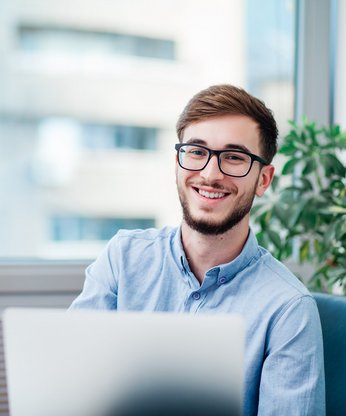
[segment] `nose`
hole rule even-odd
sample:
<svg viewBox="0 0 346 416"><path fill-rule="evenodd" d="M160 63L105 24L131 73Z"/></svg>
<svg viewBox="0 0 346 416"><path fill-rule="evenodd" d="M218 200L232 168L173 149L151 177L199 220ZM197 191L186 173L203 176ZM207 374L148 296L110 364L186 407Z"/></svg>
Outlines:
<svg viewBox="0 0 346 416"><path fill-rule="evenodd" d="M217 155L213 155L210 159L207 165L204 169L200 171L200 175L205 179L208 181L213 181L222 180L224 177L224 175L219 168Z"/></svg>

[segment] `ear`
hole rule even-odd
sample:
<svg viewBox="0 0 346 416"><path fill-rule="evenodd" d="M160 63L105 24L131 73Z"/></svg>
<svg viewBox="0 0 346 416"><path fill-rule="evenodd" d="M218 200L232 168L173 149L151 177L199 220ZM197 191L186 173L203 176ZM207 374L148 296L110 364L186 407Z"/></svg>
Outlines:
<svg viewBox="0 0 346 416"><path fill-rule="evenodd" d="M270 185L274 176L274 173L275 169L273 165L266 165L268 166L263 166L260 172L258 183L256 189L256 196L261 197L265 192Z"/></svg>

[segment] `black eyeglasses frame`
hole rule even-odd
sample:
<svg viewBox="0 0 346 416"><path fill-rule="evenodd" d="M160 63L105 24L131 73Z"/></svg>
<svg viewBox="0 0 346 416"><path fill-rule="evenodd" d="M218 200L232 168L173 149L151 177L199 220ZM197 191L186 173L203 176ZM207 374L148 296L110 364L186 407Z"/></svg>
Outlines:
<svg viewBox="0 0 346 416"><path fill-rule="evenodd" d="M265 166L271 164L259 156L256 155L249 152L237 149L215 150L209 148L202 145L191 143L178 143L174 145L177 152L177 158L180 168L191 171L202 171L208 164L212 156L215 155L217 156L218 164L219 169L224 175L234 177L244 177L248 175L255 160ZM251 163L247 172L243 175L234 175L228 174L223 171L221 167L221 162L220 155L223 153L230 152L239 153L247 155L251 158ZM190 145L207 150L209 154L209 156L204 166L200 169L190 169L185 167L180 163L179 152L181 148L188 145Z"/></svg>

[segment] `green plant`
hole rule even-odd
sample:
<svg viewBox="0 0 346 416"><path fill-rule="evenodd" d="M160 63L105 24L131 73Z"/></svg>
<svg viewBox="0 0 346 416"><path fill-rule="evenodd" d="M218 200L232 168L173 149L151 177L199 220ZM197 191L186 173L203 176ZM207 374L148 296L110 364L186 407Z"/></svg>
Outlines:
<svg viewBox="0 0 346 416"><path fill-rule="evenodd" d="M346 293L346 168L341 160L346 148L346 132L342 132L338 125L319 128L313 123L304 118L300 125L290 121L291 129L279 148L279 152L285 160L280 175L274 177L271 193L267 197L263 197L253 209L259 243L270 250L280 260L293 259L302 263L309 262L313 267L314 272L309 278L308 284L312 289L322 291L331 291L335 284L341 286L344 294Z"/></svg>

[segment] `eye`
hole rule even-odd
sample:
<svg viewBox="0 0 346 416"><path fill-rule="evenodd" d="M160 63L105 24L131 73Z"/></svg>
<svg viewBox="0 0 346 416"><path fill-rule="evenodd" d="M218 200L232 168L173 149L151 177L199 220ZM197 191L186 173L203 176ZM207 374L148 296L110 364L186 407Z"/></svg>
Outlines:
<svg viewBox="0 0 346 416"><path fill-rule="evenodd" d="M197 156L203 155L206 153L204 152L203 151L198 149L193 149L195 150L192 150L188 153L190 153Z"/></svg>
<svg viewBox="0 0 346 416"><path fill-rule="evenodd" d="M224 153L223 155L223 159L228 162L239 163L241 163L248 162L249 158L249 156L245 154L241 153L231 152L227 153Z"/></svg>
<svg viewBox="0 0 346 416"><path fill-rule="evenodd" d="M208 152L204 149L197 147L193 147L191 146L187 147L186 152L189 156L194 157L204 157L208 155Z"/></svg>
<svg viewBox="0 0 346 416"><path fill-rule="evenodd" d="M227 155L226 158L230 160L242 160L242 158L237 155L231 154L233 155Z"/></svg>

